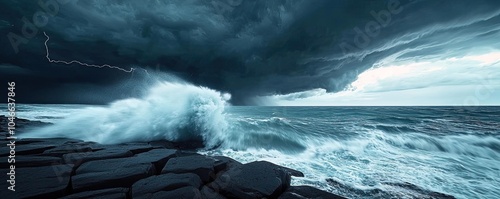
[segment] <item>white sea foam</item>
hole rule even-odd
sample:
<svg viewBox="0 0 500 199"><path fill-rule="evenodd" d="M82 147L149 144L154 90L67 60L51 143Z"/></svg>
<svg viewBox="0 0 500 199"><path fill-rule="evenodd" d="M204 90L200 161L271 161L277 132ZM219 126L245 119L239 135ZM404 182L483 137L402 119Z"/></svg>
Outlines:
<svg viewBox="0 0 500 199"><path fill-rule="evenodd" d="M50 126L24 133L21 137L67 137L108 144L138 141L146 141L166 139L172 141L181 141L201 139L209 146L216 145L223 136L224 130L227 126L224 116L224 109L230 96L207 88L183 83L161 82L152 87L142 98L132 98L116 101L108 106L87 108L73 113L70 117L61 120Z"/></svg>

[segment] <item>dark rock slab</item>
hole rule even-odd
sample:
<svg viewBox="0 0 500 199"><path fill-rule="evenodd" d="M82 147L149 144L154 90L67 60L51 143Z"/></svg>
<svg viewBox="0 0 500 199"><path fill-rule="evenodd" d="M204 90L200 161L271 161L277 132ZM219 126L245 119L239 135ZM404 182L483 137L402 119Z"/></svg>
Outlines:
<svg viewBox="0 0 500 199"><path fill-rule="evenodd" d="M212 189L207 186L203 186L200 192L202 196L202 198L211 199L227 199L224 196L216 192Z"/></svg>
<svg viewBox="0 0 500 199"><path fill-rule="evenodd" d="M55 148L44 151L43 155L57 156L61 156L65 154L72 153L90 152L100 150L104 148L98 146L96 143L90 142L79 142L77 143L66 143L62 145L55 147Z"/></svg>
<svg viewBox="0 0 500 199"><path fill-rule="evenodd" d="M158 174L161 173L162 167L163 169L166 163L167 163L170 158L176 157L177 151L178 150L170 149L155 149L139 154L138 154L134 157L141 160L141 161L148 162L152 163L155 167L156 168L156 172L154 173Z"/></svg>
<svg viewBox="0 0 500 199"><path fill-rule="evenodd" d="M17 155L33 155L40 154L44 153L44 151L52 149L56 147L55 145L49 145L33 144L19 145L17 141L16 140L15 153ZM10 151L10 148L5 145L4 144L1 148L0 146L0 156L8 156Z"/></svg>
<svg viewBox="0 0 500 199"><path fill-rule="evenodd" d="M203 142L200 138L200 140L191 140L180 142L173 142L165 140L149 142L150 145L154 146L158 146L163 148L172 149L189 150L193 150L203 148L205 147Z"/></svg>
<svg viewBox="0 0 500 199"><path fill-rule="evenodd" d="M197 155L201 155L195 151L194 151L178 150L176 155L178 156L176 157L190 156Z"/></svg>
<svg viewBox="0 0 500 199"><path fill-rule="evenodd" d="M287 189L278 199L347 199L344 197L340 196L324 191L318 189L310 186L292 186Z"/></svg>
<svg viewBox="0 0 500 199"><path fill-rule="evenodd" d="M203 199L200 192L197 188L193 187L184 187L170 191L163 191L155 193L150 197L146 196L139 198L145 198L164 199Z"/></svg>
<svg viewBox="0 0 500 199"><path fill-rule="evenodd" d="M132 152L126 149L114 147L110 147L112 148L108 148L93 152L78 153L74 153L64 154L63 157L65 163L70 164L74 164L78 166L86 162L97 160L110 159L117 158L121 158L133 156Z"/></svg>
<svg viewBox="0 0 500 199"><path fill-rule="evenodd" d="M23 155L19 156L16 156L15 163L15 168L28 167L48 166L53 165L62 164L62 159L57 157L45 156L28 156ZM7 161L3 161L1 162L0 163L0 168L6 168L10 166L10 165Z"/></svg>
<svg viewBox="0 0 500 199"><path fill-rule="evenodd" d="M286 172L288 172L291 176L298 177L304 177L304 174L300 171L293 169L277 165L280 167L280 168Z"/></svg>
<svg viewBox="0 0 500 199"><path fill-rule="evenodd" d="M164 191L169 191L184 187L195 187L197 190L201 185L201 180L197 175L189 173L184 174L165 174L156 176L152 176L138 181L133 184L131 193L134 199L135 198L149 194L153 194L157 192Z"/></svg>
<svg viewBox="0 0 500 199"><path fill-rule="evenodd" d="M23 138L21 139L16 141L17 144L32 144L34 143L44 145L53 145L57 146L65 144L80 143L84 142L83 140L67 138Z"/></svg>
<svg viewBox="0 0 500 199"><path fill-rule="evenodd" d="M131 157L125 158L121 158L102 160L91 161L83 164L77 169L76 174L88 173L95 172L100 172L118 168L118 167L125 166L143 164L147 164L160 165L162 169L163 167L170 158L175 157L176 150L168 149L155 149L150 151L142 153ZM102 166L104 165L110 165L108 166Z"/></svg>
<svg viewBox="0 0 500 199"><path fill-rule="evenodd" d="M127 188L109 188L111 189L106 189L90 191L83 192L70 195L60 198L61 199L86 199L90 198L95 199L123 199L127 198L127 193L129 189Z"/></svg>
<svg viewBox="0 0 500 199"><path fill-rule="evenodd" d="M283 170L280 166L264 161L256 161L258 162L253 162L232 168L225 172L212 183L209 186L214 190L229 198L255 199L259 198L276 198L289 187L291 178L290 173Z"/></svg>
<svg viewBox="0 0 500 199"><path fill-rule="evenodd" d="M72 181L73 189L80 191L81 190L90 188L95 189L100 189L118 187L125 187L130 186L135 182L139 180L150 176L157 173L157 164L161 169L170 158L175 156L176 151L169 149L155 149L150 151L136 155L132 157L90 161L82 164L76 171Z"/></svg>
<svg viewBox="0 0 500 199"><path fill-rule="evenodd" d="M2 190L0 198L55 198L63 196L68 193L69 188L70 176L74 165L55 165L53 166L48 166L29 168L16 168L16 174L15 178L16 182L15 187L15 192L8 191L7 188L6 180L2 180L0 184L4 190ZM0 169L4 174L9 171L6 169Z"/></svg>
<svg viewBox="0 0 500 199"><path fill-rule="evenodd" d="M92 189L101 189L119 187L126 187L131 185L136 181L154 174L155 168L150 162L143 162L139 160L131 158L117 158L119 159L101 160L93 161L82 164L76 171L76 175L72 177L72 186L75 191L78 191Z"/></svg>
<svg viewBox="0 0 500 199"><path fill-rule="evenodd" d="M147 143L126 143L124 144L114 145L112 146L128 150L134 154L137 154L149 151L153 149L158 149L162 147L154 146L153 146Z"/></svg>
<svg viewBox="0 0 500 199"><path fill-rule="evenodd" d="M206 183L210 181L211 177L215 177L214 168L215 164L218 160L210 157L199 155L195 155L191 156L188 156L172 158L169 160L161 172L162 173L193 173L199 176L201 180Z"/></svg>
<svg viewBox="0 0 500 199"><path fill-rule="evenodd" d="M231 158L223 156L214 156L212 157L218 160L215 164L214 168L216 173L227 170L227 169L232 168L236 166L240 166L243 164Z"/></svg>

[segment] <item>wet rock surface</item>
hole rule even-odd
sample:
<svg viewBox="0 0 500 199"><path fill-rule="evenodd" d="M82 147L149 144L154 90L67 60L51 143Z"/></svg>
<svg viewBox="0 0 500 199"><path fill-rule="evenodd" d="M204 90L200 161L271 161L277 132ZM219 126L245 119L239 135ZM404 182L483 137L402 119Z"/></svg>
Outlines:
<svg viewBox="0 0 500 199"><path fill-rule="evenodd" d="M291 176L289 172L279 166L263 161L258 161L234 167L228 170L214 181L209 187L231 198L276 198L284 192L290 185Z"/></svg>
<svg viewBox="0 0 500 199"><path fill-rule="evenodd" d="M8 191L5 196L9 198L63 198L67 199L90 198L161 198L218 199L241 198L248 199L277 198L290 192L290 184L291 176L303 176L301 172L263 161L254 162L243 164L228 157L202 155L192 151L181 150L176 147L168 148L162 145L147 143L134 143L114 145L103 145L96 143L79 140L59 138L43 139L16 139L16 148L19 153L16 157L16 192ZM1 172L8 173L10 164L1 162L0 167ZM324 198L335 198L333 194L324 191ZM10 152L4 147L1 152L6 155ZM7 187L8 182L1 182L0 186ZM9 142L3 138L0 142L5 145ZM304 197L308 198L308 193L302 193Z"/></svg>
<svg viewBox="0 0 500 199"><path fill-rule="evenodd" d="M71 174L74 167L73 165L54 165L48 166L22 168L18 168L15 170L16 176L15 192L9 191L3 188L1 198L57 198L66 195L70 189L69 185L71 180ZM0 169L1 173L8 173L8 169ZM2 179L2 187L7 187L8 185Z"/></svg>
<svg viewBox="0 0 500 199"><path fill-rule="evenodd" d="M45 156L25 155L18 155L18 156L15 160L15 168L30 167L48 166L62 164L62 159L58 157ZM11 164L6 161L2 161L1 163L0 161L0 168L8 168Z"/></svg>
<svg viewBox="0 0 500 199"><path fill-rule="evenodd" d="M178 157L170 159L165 166L162 171L162 173L193 173L199 176L199 177L204 183L209 182L211 177L215 176L215 166L216 162L222 162L216 159L204 156L198 155L194 155L192 156Z"/></svg>
<svg viewBox="0 0 500 199"><path fill-rule="evenodd" d="M201 147L200 143L175 143L163 141L144 143L132 143L113 145L102 145L97 143L65 138L31 138L15 140L16 148L15 153L16 157L15 168L16 176L15 193L2 188L0 198L63 198L67 199L94 198L118 199L145 198L231 199L235 198L250 199L274 198L285 199L342 199L343 197L309 186L290 186L291 178L305 176L302 172L263 161L259 161L243 164L231 158L222 156L208 156L195 153L193 148ZM344 185L332 179L326 180L338 193L371 198L453 198L453 196L426 190L409 183L385 183L384 186L392 186L396 192L387 192L380 189L358 190ZM5 138L0 139L0 156L5 157L11 153L7 145L12 141ZM0 162L0 173L8 173L12 164L5 162ZM10 183L5 180L0 180L0 186L8 187ZM24 121L26 126L30 121Z"/></svg>
<svg viewBox="0 0 500 199"><path fill-rule="evenodd" d="M184 187L193 187L197 189L201 188L202 182L199 177L195 174L190 173L180 174L174 174L170 173L154 176L149 177L138 181L132 185L132 197L141 197L150 194L154 194L158 192L167 191L172 191Z"/></svg>
<svg viewBox="0 0 500 199"><path fill-rule="evenodd" d="M66 196L61 198L62 199L86 199L90 198L97 199L118 199L127 198L127 193L128 195L129 189L127 188L111 188L109 189L95 190L77 193Z"/></svg>

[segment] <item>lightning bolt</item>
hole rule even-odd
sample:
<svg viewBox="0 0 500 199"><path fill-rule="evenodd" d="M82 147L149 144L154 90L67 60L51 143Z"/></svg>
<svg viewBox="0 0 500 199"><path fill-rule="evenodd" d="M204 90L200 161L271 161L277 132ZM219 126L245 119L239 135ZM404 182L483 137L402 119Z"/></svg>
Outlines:
<svg viewBox="0 0 500 199"><path fill-rule="evenodd" d="M75 64L75 63L80 65L90 67L101 68L108 67L106 68L116 69L125 72L130 73L135 71L137 69L135 68L125 69L117 66L113 66L108 64L100 65L89 64L81 62L77 60L67 61L58 60L54 60L49 57L49 49L47 43L50 39L50 37L44 32L43 31L44 34L47 38L44 44L45 44L46 52L46 56L47 60L51 63L60 63L68 65ZM143 69L146 73L147 73L147 70Z"/></svg>

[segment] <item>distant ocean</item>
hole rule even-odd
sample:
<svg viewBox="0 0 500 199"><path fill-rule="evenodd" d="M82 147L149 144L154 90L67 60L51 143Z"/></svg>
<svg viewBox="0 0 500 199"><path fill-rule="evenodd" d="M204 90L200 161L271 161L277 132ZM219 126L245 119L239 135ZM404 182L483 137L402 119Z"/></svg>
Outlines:
<svg viewBox="0 0 500 199"><path fill-rule="evenodd" d="M160 115L152 117L146 115L141 119L124 109L114 113L99 113L117 105L105 106L71 105L18 105L18 117L54 123L52 127L32 130L36 136L39 130L46 133L41 137L64 136L110 143L158 139L157 133L169 139L177 140L197 138L204 139L210 149L199 150L202 154L225 155L243 162L265 160L305 172L305 178L294 178L292 183L312 185L331 192L354 198L371 198L362 190L371 190L376 188L387 191L394 188L383 183L410 183L429 190L450 194L459 198L500 198L500 107L252 107L226 106L220 115L201 115L215 111L204 112L199 110L189 114L170 112L180 120L162 120ZM328 185L325 179L332 179L360 191L352 193L345 193ZM121 119L130 124L124 128L114 125L121 125ZM86 123L84 114L98 113L88 117L90 123ZM141 131L130 131L131 127L146 131L133 136ZM179 131L188 136L178 135L174 132L161 131ZM142 119L151 120L160 119L149 123ZM162 126L162 122L172 122ZM207 126L208 122L216 124Z"/></svg>

